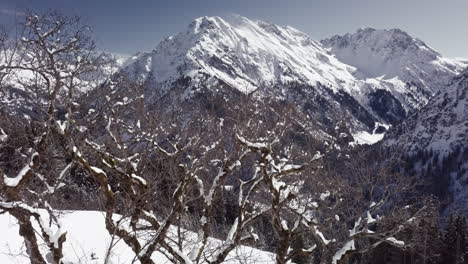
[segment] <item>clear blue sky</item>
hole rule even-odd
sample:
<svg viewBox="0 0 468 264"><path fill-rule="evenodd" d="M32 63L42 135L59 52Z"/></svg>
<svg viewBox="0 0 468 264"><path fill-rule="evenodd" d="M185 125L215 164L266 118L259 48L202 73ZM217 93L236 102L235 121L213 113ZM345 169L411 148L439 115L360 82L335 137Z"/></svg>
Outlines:
<svg viewBox="0 0 468 264"><path fill-rule="evenodd" d="M196 17L204 16L225 15L234 13L253 19L258 19L281 25L290 25L304 31L317 40L333 35L356 31L359 27L390 28L398 27L419 38L445 55L451 57L468 57L468 0L197 0L168 0L164 1L152 0L0 0L0 24L12 23L15 13L28 8L37 10L53 8L60 9L69 14L81 15L94 29L100 48L112 52L126 54L150 50L164 37L173 35L182 30Z"/></svg>

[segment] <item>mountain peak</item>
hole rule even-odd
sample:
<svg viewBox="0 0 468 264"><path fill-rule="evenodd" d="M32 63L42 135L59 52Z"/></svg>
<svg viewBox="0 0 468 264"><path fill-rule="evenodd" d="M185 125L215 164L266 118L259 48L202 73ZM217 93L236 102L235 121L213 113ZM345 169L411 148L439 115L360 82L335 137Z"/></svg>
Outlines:
<svg viewBox="0 0 468 264"><path fill-rule="evenodd" d="M402 35L407 37L411 37L407 32L399 28L380 29L371 27L361 27L354 33L347 33L351 35L356 34L363 34L361 35L368 34L372 34L376 33L385 34L391 34Z"/></svg>
<svg viewBox="0 0 468 264"><path fill-rule="evenodd" d="M368 28L359 29L356 33L339 36L320 42L313 40L306 34L290 26L282 26L260 21L256 21L237 15L196 18L184 31L162 41L153 51L134 56L123 69L138 79L144 81L151 81L151 93L155 96L164 96L180 83L184 85L182 98L189 98L203 87L218 91L220 87L229 87L244 93L249 93L259 90L256 94L263 96L274 96L278 98L287 98L297 90L307 87L309 96L320 96L331 105L336 106L336 96L347 96L347 103L360 109L350 109L349 113L360 113L360 118L366 121L366 128L373 125L370 116L375 115L379 122L395 123L408 113L426 103L432 94L446 85L449 79L461 71L459 65L441 56L421 42L398 29L383 30Z"/></svg>
<svg viewBox="0 0 468 264"><path fill-rule="evenodd" d="M259 28L271 34L281 37L285 38L285 33L291 34L296 36L300 36L305 38L309 38L306 34L295 28L291 26L281 26L271 23L265 21L257 20L252 20L237 14L229 14L231 15L219 16L207 16L196 18L189 26L189 31L192 31L194 33L202 33L200 32L208 33L211 31L219 30L224 32L232 30L233 28L238 30L241 29L251 30L252 31L257 32Z"/></svg>
<svg viewBox="0 0 468 264"><path fill-rule="evenodd" d="M347 70L347 66L339 62L324 49L320 43L313 40L304 33L289 26L284 27L260 21L254 21L238 15L231 15L224 17L201 17L194 20L185 31L164 40L152 52L139 56L138 63L127 63L133 65L131 71L138 71L138 76L145 77L149 72L157 83L170 82L183 77L189 76L193 79L209 76L221 81L239 90L249 92L267 84L271 85L297 82L315 86L318 82L336 87L353 78ZM339 83L333 72L339 72L341 79Z"/></svg>
<svg viewBox="0 0 468 264"><path fill-rule="evenodd" d="M376 78L382 78L388 80L392 79L398 76L402 81L407 82L411 81L421 87L428 86L429 90L433 92L448 84L449 79L445 78L439 78L442 72L447 73L451 76L455 75L461 71L466 65L460 61L445 58L438 52L419 39L411 36L406 32L398 28L388 29L361 28L354 33L350 33L343 35L336 35L328 39L322 40L321 43L328 48L341 61L357 68L355 75L359 79ZM434 67L435 64L440 67Z"/></svg>
<svg viewBox="0 0 468 264"><path fill-rule="evenodd" d="M193 33L197 33L201 32L205 30L210 30L220 26L219 25L220 23L224 23L224 21L221 17L215 16L205 16L197 18L187 27L193 31Z"/></svg>
<svg viewBox="0 0 468 264"><path fill-rule="evenodd" d="M388 29L378 29L366 27L358 29L355 33L348 33L344 35L336 35L330 38L321 41L324 45L333 47L336 49L343 49L350 48L355 50L365 48L371 49L374 53L378 53L385 56L387 58L398 56L405 56L409 53L416 54L419 58L434 60L441 56L441 54L419 39L413 37L406 32L398 28Z"/></svg>

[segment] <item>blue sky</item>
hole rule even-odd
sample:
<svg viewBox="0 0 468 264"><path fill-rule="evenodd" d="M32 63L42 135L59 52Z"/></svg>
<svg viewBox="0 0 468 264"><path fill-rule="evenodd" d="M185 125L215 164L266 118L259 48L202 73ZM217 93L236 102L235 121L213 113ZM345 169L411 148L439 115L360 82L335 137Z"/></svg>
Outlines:
<svg viewBox="0 0 468 264"><path fill-rule="evenodd" d="M400 28L421 39L446 56L468 58L468 0L316 0L172 0L166 1L148 0L6 0L0 0L0 23L12 25L16 13L20 14L23 9L59 9L68 14L74 14L82 16L88 24L94 28L99 47L108 51L124 54L132 54L138 51L144 51L153 49L161 39L183 30L194 18L202 16L226 15L234 13L253 19L258 19L281 25L290 25L304 31L317 40L337 34L353 32L362 27L387 28Z"/></svg>

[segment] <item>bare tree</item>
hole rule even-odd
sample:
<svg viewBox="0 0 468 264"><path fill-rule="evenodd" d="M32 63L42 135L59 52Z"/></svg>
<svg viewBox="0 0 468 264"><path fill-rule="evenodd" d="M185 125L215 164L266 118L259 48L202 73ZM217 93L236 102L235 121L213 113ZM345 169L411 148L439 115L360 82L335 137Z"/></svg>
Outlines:
<svg viewBox="0 0 468 264"><path fill-rule="evenodd" d="M267 129L262 126L250 134L251 140L240 138L245 145L261 155L256 159L256 167L263 174L262 178L267 187L266 194L271 200L255 200L264 203L269 202L265 206L271 209L270 215L277 242L275 246L277 263L286 263L302 257L310 257L321 263L344 263L352 256L369 252L383 243L403 249L413 248L413 244L403 241L406 237L401 234L417 225L430 211L430 199L423 198L416 192L414 178L407 177L394 171L395 164L375 164L370 161L369 155L360 157L359 153L347 161L344 171L338 172L323 160L334 150L335 143L331 142L330 147L319 152L319 147L304 148L304 142L299 146L291 144L292 140L287 135L287 131L294 131L293 126L295 120L283 112L280 116L284 119L273 123L274 127Z"/></svg>
<svg viewBox="0 0 468 264"><path fill-rule="evenodd" d="M233 224L226 240L226 244L218 248L213 253L213 248L207 248L209 237L214 235L211 229L213 208L216 197L222 192L226 179L238 169L250 152L245 146L236 143L236 151L229 152L224 149L225 140L220 133L204 134L195 132L192 126L181 128L167 120L155 120L149 115L136 111L137 121L129 123L124 113L134 105L140 105L144 96L136 84L124 90L135 89L134 98L120 97L118 93L113 93L114 98L109 98L107 106L101 109L100 113L106 124L107 139L103 139L104 145L87 140L82 151L74 145L75 158L100 185L106 214L106 226L109 232L120 237L132 248L141 263L153 263L151 256L155 250L162 249L169 258L186 263L196 263L206 261L207 256L215 263L222 263L229 253L247 238L247 223L252 220L241 215ZM172 243L169 234L170 228L183 218L187 218L186 209L196 203L200 210L200 214L190 216L190 221L196 221L198 238L194 242L182 236L179 228L177 243ZM172 201L165 212L154 213L153 208L156 196L165 197L156 191L168 191L163 189L171 189L172 193L169 197ZM239 198L240 213L245 211L251 194L258 184L253 180L241 183L241 188L247 190L247 195L241 191ZM158 174L168 173L174 181L172 186L167 185L160 189L152 183L159 183L158 175L148 175L148 171ZM204 130L215 129L222 126L222 120L206 119L199 129ZM91 164L85 157L92 154L100 156L98 164ZM146 240L138 240L142 230L149 231L150 238ZM152 160L159 158L163 159L166 166L162 172L158 163ZM125 212L117 222L112 218L117 211ZM125 229L119 226L119 221L127 221L129 226ZM111 188L111 181L118 184L118 194ZM182 252L182 248L189 246L193 248L188 252ZM122 86L111 82L110 88ZM143 220L147 226L140 226Z"/></svg>
<svg viewBox="0 0 468 264"><path fill-rule="evenodd" d="M96 70L98 57L94 51L94 45L88 27L82 26L78 18L66 17L57 12L52 11L39 16L33 13L27 14L21 30L22 34L17 41L17 49L5 51L11 60L1 66L10 74L31 73L35 76L33 85L23 86L25 92L36 93L34 110L41 114L24 118L4 115L3 129L2 151L13 150L18 159L13 162L3 163L0 172L2 180L0 184L0 209L8 212L17 219L20 227L20 234L25 240L25 244L32 263L46 263L46 259L40 254L37 235L30 220L34 218L40 228L40 236L49 250L51 262L62 263L63 254L62 249L66 236L66 230L63 230L49 201L57 190L64 186L64 180L72 164L56 157L56 155L67 155L67 145L59 143L69 125L62 115L73 115L75 94L86 85L85 75ZM25 132L17 126L18 122L27 128ZM18 167L18 160L23 160L23 165ZM29 81L29 75L21 81ZM16 176L6 176L15 172ZM20 141L22 136L26 137L24 141Z"/></svg>
<svg viewBox="0 0 468 264"><path fill-rule="evenodd" d="M348 167L348 175L339 176L328 171L324 158L331 150L316 144L316 140L330 140L325 133L307 123L307 118L291 105L295 102L267 100L254 94L245 95L230 91L234 99L229 101L205 88L203 106L191 109L192 118L181 113L182 109L151 108L147 99L151 83L140 83L123 71L105 79L107 58L96 53L89 28L81 24L79 18L65 17L55 11L40 15L27 14L16 54L1 70L32 73L33 78L22 76L20 84L27 93L34 94L36 116L23 119L1 113L0 146L3 153L13 153L12 160L0 162L0 208L17 218L32 263L47 263L39 248L39 241L44 241L54 263L63 263L63 244L66 239L66 230L62 230L51 202L72 168L78 168L97 185L107 232L114 238L121 240L134 251L136 260L143 264L154 264L153 253L157 250L175 263L222 263L241 246L255 243L258 238L258 221L265 218L274 232L274 250L277 264L287 263L302 257L311 257L321 263L342 263L353 255L366 253L384 242L402 248L409 246L396 237L409 226L416 223L425 210L424 203L400 206L407 200L401 199L411 193L411 185L385 168L364 163ZM222 207L226 197L232 198L231 217L219 224L218 207ZM41 236L39 240L30 218L39 223ZM105 261L110 261L110 249Z"/></svg>

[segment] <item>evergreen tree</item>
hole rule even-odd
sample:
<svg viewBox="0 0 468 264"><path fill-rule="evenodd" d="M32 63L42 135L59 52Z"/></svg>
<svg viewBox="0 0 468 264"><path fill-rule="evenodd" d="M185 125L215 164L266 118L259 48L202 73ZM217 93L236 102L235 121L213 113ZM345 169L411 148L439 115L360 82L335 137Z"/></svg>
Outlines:
<svg viewBox="0 0 468 264"><path fill-rule="evenodd" d="M462 216L455 216L451 215L448 220L445 232L443 236L443 251L441 263L454 264L468 264L468 230L466 220L466 218Z"/></svg>

